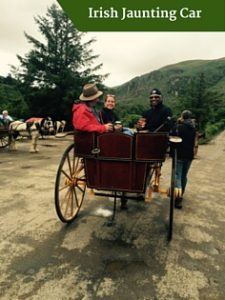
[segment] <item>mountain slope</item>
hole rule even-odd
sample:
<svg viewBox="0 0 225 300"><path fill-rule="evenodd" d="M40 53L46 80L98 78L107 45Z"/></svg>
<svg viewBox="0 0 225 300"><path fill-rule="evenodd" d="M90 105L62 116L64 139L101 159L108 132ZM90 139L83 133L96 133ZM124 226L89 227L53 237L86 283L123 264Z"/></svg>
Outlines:
<svg viewBox="0 0 225 300"><path fill-rule="evenodd" d="M137 102L141 104L144 104L148 98L149 92L152 88L157 87L162 91L165 99L175 98L179 92L179 89L184 89L186 84L197 77L202 73L204 74L205 81L207 85L207 89L213 91L221 93L225 96L225 57L213 60L190 60L171 65L166 66L146 74L136 77L122 85L115 87L114 91L118 99L125 102Z"/></svg>

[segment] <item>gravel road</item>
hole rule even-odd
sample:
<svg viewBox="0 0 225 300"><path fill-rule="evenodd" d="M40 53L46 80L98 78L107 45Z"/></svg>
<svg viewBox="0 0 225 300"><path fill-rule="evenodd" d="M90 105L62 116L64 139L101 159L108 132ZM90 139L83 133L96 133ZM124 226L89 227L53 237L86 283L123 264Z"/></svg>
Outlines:
<svg viewBox="0 0 225 300"><path fill-rule="evenodd" d="M156 194L150 204L133 201L129 202L129 211L117 211L115 226L107 226L108 215L113 208L112 198L95 197L87 190L83 207L76 221L68 226L60 222L56 214L54 204L54 186L56 171L65 147L71 143L71 138L57 139L53 137L39 141L40 152L36 154L29 153L28 140L19 141L17 152L10 152L6 149L0 149L0 224L1 228L0 251L0 300L26 299L31 300L92 300L96 299L117 300L221 300L225 299L225 210L224 206L225 192L225 131L209 144L200 146L198 156L193 162L189 177L183 208L174 212L174 225L173 240L168 244L167 237L169 210L169 201L165 195ZM170 159L164 165L162 172L162 185L166 186L170 176Z"/></svg>

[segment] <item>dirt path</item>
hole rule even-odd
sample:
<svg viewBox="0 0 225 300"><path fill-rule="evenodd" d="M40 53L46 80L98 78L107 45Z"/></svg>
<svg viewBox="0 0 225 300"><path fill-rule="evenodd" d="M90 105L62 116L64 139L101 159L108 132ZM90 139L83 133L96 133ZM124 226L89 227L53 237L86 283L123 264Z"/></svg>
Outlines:
<svg viewBox="0 0 225 300"><path fill-rule="evenodd" d="M166 240L169 211L169 202L165 196L158 194L150 205L139 202L130 202L128 211L117 211L116 224L111 227L107 226L107 218L103 214L112 210L112 201L108 198L93 197L87 191L84 206L77 220L69 226L62 224L56 216L54 205L54 184L56 171L63 151L71 141L70 139L59 140L53 138L48 140L40 141L40 153L31 155L28 151L29 147L26 141L21 142L16 154L0 148L0 223L1 229L0 252L0 299L5 300L24 299L35 300L40 299L53 300L91 300L95 299L126 300L179 300L183 299L194 300L225 300L225 237L224 233L225 223L225 211L224 207L225 191L224 179L225 175L225 131L208 145L200 146L198 159L194 160L190 173L183 209L175 211L173 240L169 245ZM170 169L170 160L163 167L162 183L166 185Z"/></svg>

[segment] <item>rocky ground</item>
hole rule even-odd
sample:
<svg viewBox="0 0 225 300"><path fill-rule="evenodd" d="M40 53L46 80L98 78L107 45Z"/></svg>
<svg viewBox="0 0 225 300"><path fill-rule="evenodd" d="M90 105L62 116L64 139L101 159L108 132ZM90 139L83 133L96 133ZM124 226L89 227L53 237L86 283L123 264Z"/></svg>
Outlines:
<svg viewBox="0 0 225 300"><path fill-rule="evenodd" d="M56 214L54 204L54 185L57 168L64 149L71 142L70 138L60 139L52 138L39 141L40 153L30 155L28 141L23 140L18 143L18 152L10 152L6 149L0 149L0 224L1 228L0 251L0 299L5 300L24 299L35 300L40 299L53 300L91 300L95 299L128 300L221 300L225 299L225 283L224 279L225 267L225 210L224 206L225 192L224 180L225 176L225 132L210 143L199 147L198 158L193 161L184 202L183 209L174 211L174 224L173 239L169 244L167 240L169 209L169 202L166 196L156 194L150 204L133 201L129 202L129 211L117 210L115 226L107 226L107 219L113 208L112 198L95 197L87 190L83 208L75 222L68 226L60 222ZM162 185L167 185L170 177L170 159L164 165L162 175Z"/></svg>

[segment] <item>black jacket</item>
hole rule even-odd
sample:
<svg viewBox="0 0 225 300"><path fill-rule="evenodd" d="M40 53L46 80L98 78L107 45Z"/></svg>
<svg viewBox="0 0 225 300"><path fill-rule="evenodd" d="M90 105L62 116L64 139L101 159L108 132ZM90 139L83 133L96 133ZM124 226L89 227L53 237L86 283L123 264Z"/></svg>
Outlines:
<svg viewBox="0 0 225 300"><path fill-rule="evenodd" d="M177 125L177 127L176 132L178 136L182 138L182 142L178 145L177 150L177 158L180 159L193 159L194 155L194 147L196 134L196 130L193 124L189 118L182 123Z"/></svg>
<svg viewBox="0 0 225 300"><path fill-rule="evenodd" d="M99 113L101 123L106 124L110 122L113 124L117 121L119 120L119 119L114 111L109 109L105 107L103 107L101 111Z"/></svg>
<svg viewBox="0 0 225 300"><path fill-rule="evenodd" d="M162 125L164 125L158 130L161 132L169 132L170 130L170 123L168 119L168 117L170 117L172 116L172 112L170 108L166 106L162 103L159 103L156 107L152 108L151 108L147 111L143 113L143 117L146 118L146 125L144 129L148 129L150 132L154 132L157 129Z"/></svg>

